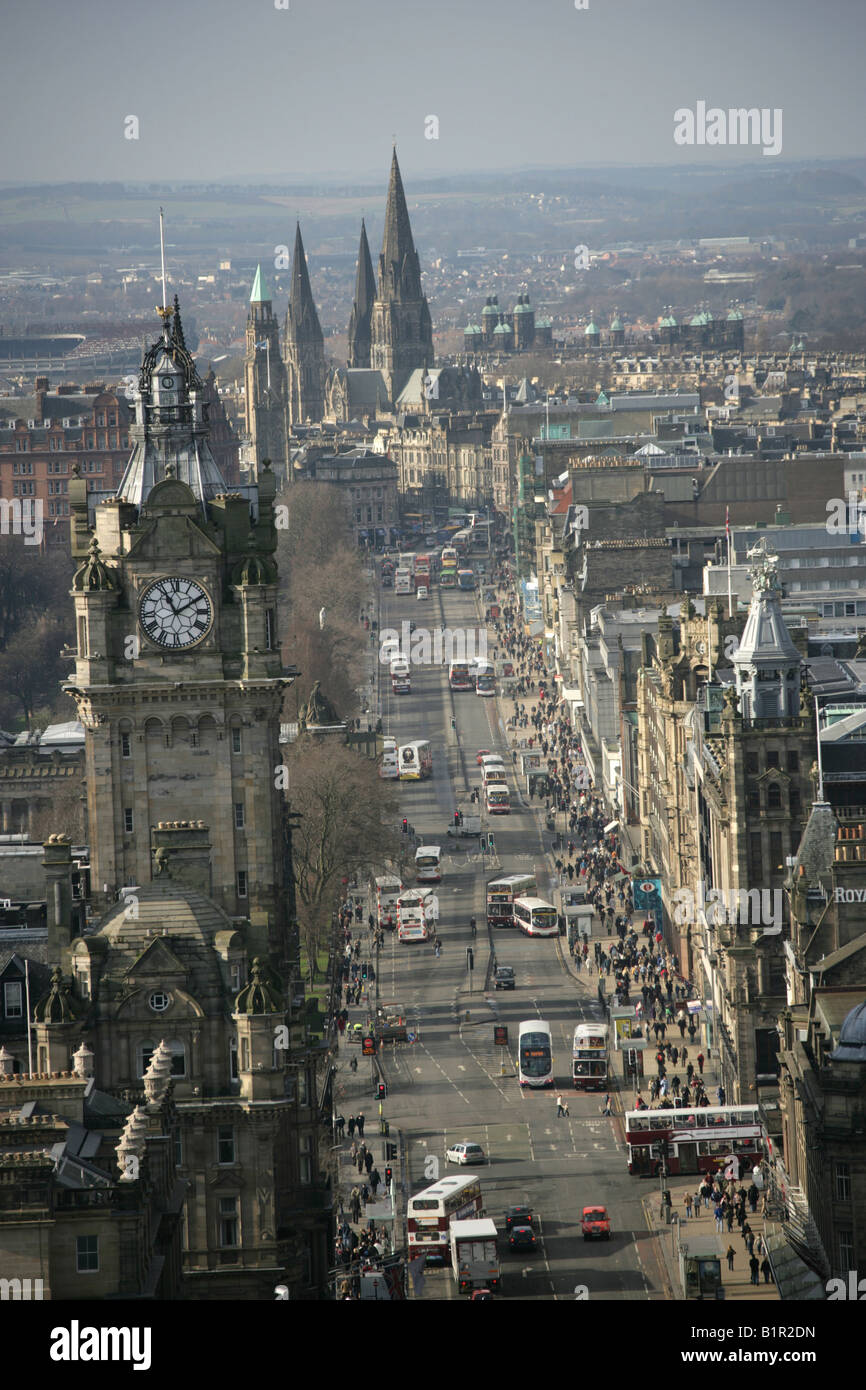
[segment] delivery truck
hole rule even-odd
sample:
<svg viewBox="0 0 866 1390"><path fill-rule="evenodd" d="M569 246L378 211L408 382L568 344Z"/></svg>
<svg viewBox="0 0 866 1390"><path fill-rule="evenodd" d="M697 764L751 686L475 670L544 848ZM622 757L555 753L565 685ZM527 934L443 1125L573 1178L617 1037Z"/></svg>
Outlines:
<svg viewBox="0 0 866 1390"><path fill-rule="evenodd" d="M455 1281L461 1293L471 1292L474 1288L487 1288L495 1292L500 1288L501 1272L498 1255L496 1227L492 1219L452 1220L450 1224L450 1241L452 1269Z"/></svg>

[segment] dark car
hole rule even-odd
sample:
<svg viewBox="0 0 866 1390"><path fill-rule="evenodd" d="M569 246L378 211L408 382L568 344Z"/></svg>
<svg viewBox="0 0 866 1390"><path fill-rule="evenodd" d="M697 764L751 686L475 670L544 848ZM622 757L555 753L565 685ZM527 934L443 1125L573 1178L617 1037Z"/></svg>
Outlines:
<svg viewBox="0 0 866 1390"><path fill-rule="evenodd" d="M531 1226L533 1222L533 1211L531 1207L523 1205L519 1205L509 1207L506 1212L505 1221L505 1226L506 1232L510 1232L514 1226Z"/></svg>
<svg viewBox="0 0 866 1390"><path fill-rule="evenodd" d="M495 989L515 990L516 984L515 973L513 968L508 966L498 966L494 973L494 985Z"/></svg>
<svg viewBox="0 0 866 1390"><path fill-rule="evenodd" d="M516 1251L535 1250L537 1245L535 1234L530 1226L514 1225L511 1230L509 1237L509 1250Z"/></svg>

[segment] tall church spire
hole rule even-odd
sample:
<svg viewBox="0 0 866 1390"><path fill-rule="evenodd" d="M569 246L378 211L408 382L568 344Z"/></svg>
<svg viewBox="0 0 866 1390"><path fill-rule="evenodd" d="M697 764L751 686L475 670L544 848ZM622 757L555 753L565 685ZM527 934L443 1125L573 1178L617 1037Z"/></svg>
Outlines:
<svg viewBox="0 0 866 1390"><path fill-rule="evenodd" d="M371 341L370 327L372 308L376 295L376 285L364 220L362 219L354 302L348 332L348 366L355 368L370 368Z"/></svg>
<svg viewBox="0 0 866 1390"><path fill-rule="evenodd" d="M419 259L414 245L403 186L395 148L392 159L382 250L379 260L377 294L371 317L371 366L382 371L393 402L413 372L428 364L432 366L434 357L431 319L421 283Z"/></svg>
<svg viewBox="0 0 866 1390"><path fill-rule="evenodd" d="M251 291L246 327L245 380L245 429L253 451L257 478L260 465L268 458L278 479L285 479L287 470L286 406L287 390L286 369L281 355L278 320L273 312L271 297L259 264Z"/></svg>
<svg viewBox="0 0 866 1390"><path fill-rule="evenodd" d="M293 257L291 285L286 323L286 338L291 334L299 340L322 343L323 337L311 289L306 259L299 223L297 223Z"/></svg>
<svg viewBox="0 0 866 1390"><path fill-rule="evenodd" d="M300 227L297 223L293 258L291 286L285 325L284 358L287 374L289 424L321 421L324 413L324 395L326 374L323 337L312 293Z"/></svg>
<svg viewBox="0 0 866 1390"><path fill-rule="evenodd" d="M395 148L394 147L389 183L382 251L379 262L378 298L411 300L422 298L419 261L414 245L403 185Z"/></svg>

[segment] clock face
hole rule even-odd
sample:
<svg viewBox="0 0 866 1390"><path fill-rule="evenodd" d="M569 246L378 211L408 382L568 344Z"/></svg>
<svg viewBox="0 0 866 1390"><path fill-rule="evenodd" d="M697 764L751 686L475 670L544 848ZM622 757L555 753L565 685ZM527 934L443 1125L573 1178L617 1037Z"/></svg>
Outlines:
<svg viewBox="0 0 866 1390"><path fill-rule="evenodd" d="M171 390L174 388L175 382L173 376L163 376L161 379L161 384L164 389Z"/></svg>
<svg viewBox="0 0 866 1390"><path fill-rule="evenodd" d="M202 586L193 579L169 576L151 583L143 592L139 601L139 620L142 630L152 642L166 649L186 649L198 644L210 630L213 619L213 608L210 598Z"/></svg>

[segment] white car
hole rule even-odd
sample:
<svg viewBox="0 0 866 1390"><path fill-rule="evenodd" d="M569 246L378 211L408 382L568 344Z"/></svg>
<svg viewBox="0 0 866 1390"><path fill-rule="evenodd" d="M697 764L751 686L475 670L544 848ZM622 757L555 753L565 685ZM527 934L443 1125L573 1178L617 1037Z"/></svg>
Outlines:
<svg viewBox="0 0 866 1390"><path fill-rule="evenodd" d="M421 600L428 600L428 588L422 585L417 588L416 599Z"/></svg>
<svg viewBox="0 0 866 1390"><path fill-rule="evenodd" d="M446 1163L469 1164L486 1162L483 1149L479 1144L465 1141L446 1149Z"/></svg>

